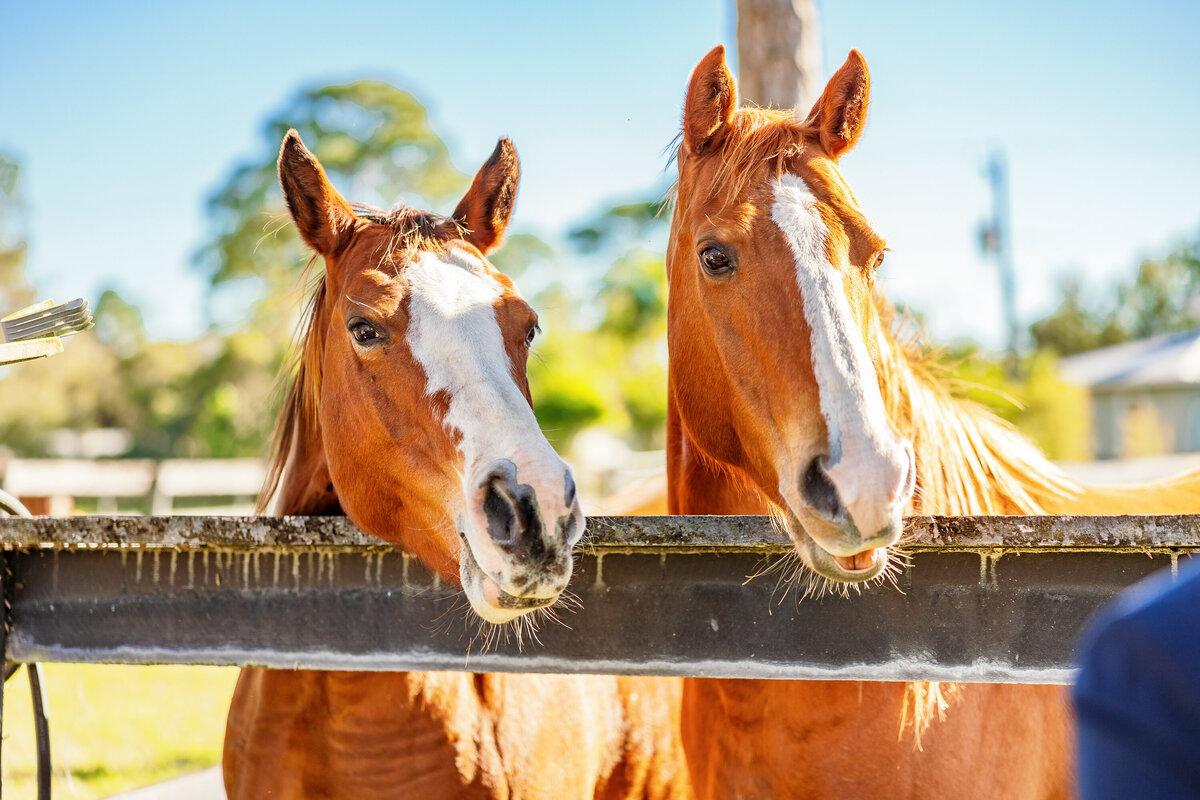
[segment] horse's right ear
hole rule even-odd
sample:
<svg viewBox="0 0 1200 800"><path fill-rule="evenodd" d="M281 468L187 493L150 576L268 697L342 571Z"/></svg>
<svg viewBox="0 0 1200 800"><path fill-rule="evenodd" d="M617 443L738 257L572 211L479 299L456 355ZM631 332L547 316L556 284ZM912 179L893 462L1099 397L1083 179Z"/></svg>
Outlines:
<svg viewBox="0 0 1200 800"><path fill-rule="evenodd" d="M333 254L346 244L356 218L350 207L331 185L322 167L313 154L306 148L297 132L293 128L285 134L278 162L279 177L288 209L304 241L314 250L323 255Z"/></svg>
<svg viewBox="0 0 1200 800"><path fill-rule="evenodd" d="M683 113L683 142L689 153L698 155L718 145L723 140L727 126L736 110L737 100L736 83L725 62L723 45L718 45L706 55L694 69L691 76Z"/></svg>

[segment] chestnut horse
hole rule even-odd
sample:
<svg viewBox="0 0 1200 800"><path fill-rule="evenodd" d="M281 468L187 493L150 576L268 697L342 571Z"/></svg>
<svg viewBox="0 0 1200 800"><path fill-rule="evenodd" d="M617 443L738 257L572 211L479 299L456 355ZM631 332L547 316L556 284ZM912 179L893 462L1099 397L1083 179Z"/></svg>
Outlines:
<svg viewBox="0 0 1200 800"><path fill-rule="evenodd" d="M271 473L264 499L278 491L277 513L299 515L347 514L361 529L404 547L447 582L460 583L474 613L489 623L505 623L556 602L572 574L572 548L585 530L571 472L542 436L530 404L525 363L538 319L512 283L484 257L500 242L513 210L520 172L515 150L507 139L500 141L449 219L411 209L383 212L350 207L332 187L319 163L292 130L283 141L278 170L290 213L304 241L325 260L325 272L311 301L295 376L277 426ZM229 713L223 767L229 798L497 798L688 797L689 793L678 728L681 683L654 678L454 673L370 673L294 671L255 668L242 671Z"/></svg>
<svg viewBox="0 0 1200 800"><path fill-rule="evenodd" d="M836 588L881 580L896 563L889 551L901 535L902 514L1171 513L1200 511L1200 483L1195 476L1129 490L1089 490L1074 484L1011 427L980 407L956 398L938 379L927 354L893 337L891 312L874 282L886 242L872 226L836 166L864 132L870 81L863 57L852 51L806 118L784 111L737 107L736 85L718 46L696 66L688 87L677 159L679 174L667 257L669 362L668 449L669 507L673 514L774 514L782 520L808 573ZM684 681L683 742L699 798L760 797L1045 798L1071 795L1073 770L1070 715L1063 687L698 679Z"/></svg>

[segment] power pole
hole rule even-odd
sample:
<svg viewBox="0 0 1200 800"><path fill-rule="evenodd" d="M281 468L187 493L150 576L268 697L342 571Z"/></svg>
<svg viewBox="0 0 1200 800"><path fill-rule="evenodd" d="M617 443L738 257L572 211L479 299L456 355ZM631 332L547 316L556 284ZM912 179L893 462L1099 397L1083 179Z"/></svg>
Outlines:
<svg viewBox="0 0 1200 800"><path fill-rule="evenodd" d="M1008 181L1008 169L1007 160L1003 150L997 149L991 155L985 168L985 173L990 185L993 203L991 219L982 223L980 233L980 244L984 255L992 257L995 261L1000 281L1002 309L1007 332L1006 348L1008 356L1010 372L1015 370L1020 342L1020 331L1016 306L1016 278L1012 255L1011 228L1011 211Z"/></svg>
<svg viewBox="0 0 1200 800"><path fill-rule="evenodd" d="M736 0L736 32L739 93L743 102L780 108L796 108L803 118L822 91L820 39L816 0Z"/></svg>

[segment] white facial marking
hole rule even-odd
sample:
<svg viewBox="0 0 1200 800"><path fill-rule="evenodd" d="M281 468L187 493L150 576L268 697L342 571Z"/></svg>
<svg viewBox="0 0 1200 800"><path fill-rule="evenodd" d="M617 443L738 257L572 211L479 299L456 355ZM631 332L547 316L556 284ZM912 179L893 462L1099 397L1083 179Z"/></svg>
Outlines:
<svg viewBox="0 0 1200 800"><path fill-rule="evenodd" d="M516 465L518 482L534 487L548 534L552 535L557 521L572 510L565 505L565 477L570 470L548 444L526 399L515 382L494 306L504 290L477 258L453 248L446 254L423 253L404 270L410 293L408 340L412 353L427 375L427 394L446 393L449 401L444 423L461 434L460 451L464 458L464 497L471 497L477 475L499 459L508 459ZM505 574L508 566L483 525L479 524L478 510L467 509L465 532L476 562L485 573L494 576ZM577 520L577 535L582 535L583 519Z"/></svg>
<svg viewBox="0 0 1200 800"><path fill-rule="evenodd" d="M510 362L493 306L504 290L477 260L456 249L444 254L424 252L404 270L410 290L410 323L408 337L411 351L427 375L427 394L445 392L450 400L445 422L462 434L461 449L469 467L481 455L473 450L481 443L510 435L518 443L537 427L534 415L512 378Z"/></svg>
<svg viewBox="0 0 1200 800"><path fill-rule="evenodd" d="M794 257L804 315L810 330L813 368L818 385L821 411L828 429L830 474L844 506L849 510L864 537L875 533L879 514L855 513L857 501L881 496L888 499L897 492L908 469L908 455L890 427L873 367L862 334L848 303L841 273L830 263L827 248L829 232L819 212L816 200L800 177L786 173L776 182L772 218L786 237Z"/></svg>

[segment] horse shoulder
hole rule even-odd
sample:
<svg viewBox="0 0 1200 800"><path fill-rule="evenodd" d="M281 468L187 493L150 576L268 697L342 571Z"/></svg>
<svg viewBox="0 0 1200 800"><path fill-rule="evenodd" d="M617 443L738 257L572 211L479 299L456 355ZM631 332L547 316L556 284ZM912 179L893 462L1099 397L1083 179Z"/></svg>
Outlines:
<svg viewBox="0 0 1200 800"><path fill-rule="evenodd" d="M224 760L226 789L229 799L265 797L296 798L309 797L340 798L375 797L488 798L509 796L505 773L490 723L470 673L371 673L296 671L245 669L236 687L228 721Z"/></svg>

